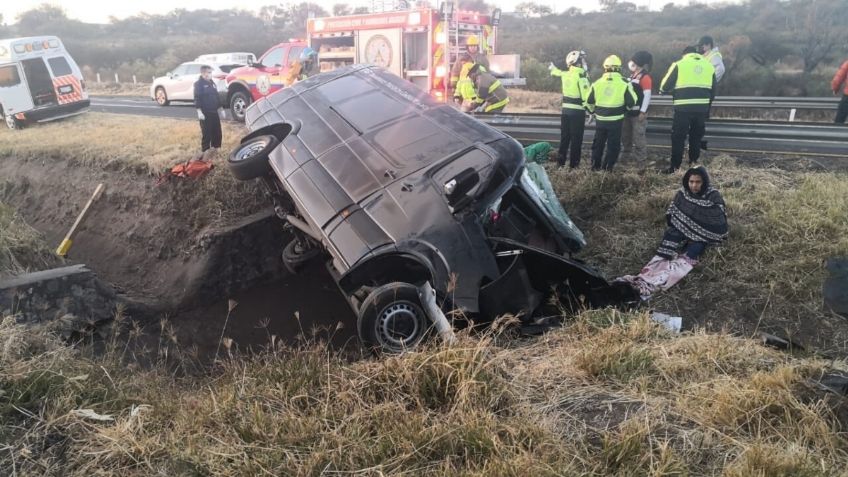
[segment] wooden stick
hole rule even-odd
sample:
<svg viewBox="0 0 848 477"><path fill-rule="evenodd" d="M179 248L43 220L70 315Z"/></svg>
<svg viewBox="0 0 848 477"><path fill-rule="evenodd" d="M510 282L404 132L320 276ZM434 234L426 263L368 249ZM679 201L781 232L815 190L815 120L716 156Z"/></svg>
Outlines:
<svg viewBox="0 0 848 477"><path fill-rule="evenodd" d="M76 219L76 220L57 249L56 254L62 257L66 256L72 244L72 240L94 202L100 198L105 187L103 183L100 183L87 203Z"/></svg>

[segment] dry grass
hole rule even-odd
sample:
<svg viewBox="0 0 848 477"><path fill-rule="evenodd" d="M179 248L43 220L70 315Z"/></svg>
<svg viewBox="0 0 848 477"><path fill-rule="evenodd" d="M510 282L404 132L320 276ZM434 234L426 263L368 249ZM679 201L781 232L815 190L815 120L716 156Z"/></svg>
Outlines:
<svg viewBox="0 0 848 477"><path fill-rule="evenodd" d="M142 96L149 97L150 93L150 83L144 83L133 84L129 83L97 83L93 81L86 83L87 91L92 95L119 96Z"/></svg>
<svg viewBox="0 0 848 477"><path fill-rule="evenodd" d="M762 330L798 337L802 341L842 353L848 348L848 326L844 319L823 311L821 289L826 272L822 264L829 256L848 256L848 177L844 173L790 172L777 169L745 167L726 155L709 160L708 168L728 205L731 235L725 245L709 250L701 264L676 288L658 297L651 305L658 309L676 314L714 330L728 329L749 334ZM585 171L552 171L552 180L568 211L586 234L589 247L580 255L612 276L635 273L651 258L665 227L664 212L680 183L679 174L672 177L626 167L611 174L596 174Z"/></svg>
<svg viewBox="0 0 848 477"><path fill-rule="evenodd" d="M24 475L461 475L478 476L525 475L835 475L848 463L844 400L822 393L809 384L828 363L781 354L744 339L699 333L674 338L642 316L602 311L581 315L569 327L523 346L495 337L464 337L456 348L436 347L398 357L350 361L316 344L300 349L286 348L274 340L263 354L231 357L209 373L175 379L172 369L195 369L166 328L152 356L155 363L143 370L131 362L134 348L112 335L97 355L87 347L66 348L45 332L26 331L7 320L0 329L0 467ZM112 419L100 421L80 415L83 408ZM635 355L640 366L619 367Z"/></svg>
<svg viewBox="0 0 848 477"><path fill-rule="evenodd" d="M555 114L561 112L561 101L562 95L555 93L523 90L525 89L510 88L508 92L510 99L510 103L507 108L507 113L546 113Z"/></svg>
<svg viewBox="0 0 848 477"><path fill-rule="evenodd" d="M19 131L0 131L0 157L13 157L19 160L72 160L84 165L100 168L117 169L130 169L140 172L160 172L178 163L192 158L200 149L200 131L196 121L130 116L99 113L90 113L65 120L42 124ZM228 153L245 133L243 127L228 123L223 124L224 138L222 153Z"/></svg>
<svg viewBox="0 0 848 477"><path fill-rule="evenodd" d="M0 277L46 268L55 264L59 261L46 244L41 234L26 223L20 215L12 208L0 203Z"/></svg>

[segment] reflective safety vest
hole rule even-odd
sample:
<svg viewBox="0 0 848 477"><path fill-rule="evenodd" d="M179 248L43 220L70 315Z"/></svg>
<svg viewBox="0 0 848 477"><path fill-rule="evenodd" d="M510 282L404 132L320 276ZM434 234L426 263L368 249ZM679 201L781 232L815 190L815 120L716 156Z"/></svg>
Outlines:
<svg viewBox="0 0 848 477"><path fill-rule="evenodd" d="M589 95L590 85L587 74L582 68L575 66L571 66L566 70L561 70L554 67L551 71L551 76L560 76L562 84L562 107L564 111L571 110L578 112L584 111L586 106L586 101Z"/></svg>
<svg viewBox="0 0 848 477"><path fill-rule="evenodd" d="M630 105L635 104L637 97L631 83L625 79L620 73L615 72L606 73L592 85L590 93L594 100L589 106L590 110L594 113L597 121L616 121L623 120L629 103Z"/></svg>
<svg viewBox="0 0 848 477"><path fill-rule="evenodd" d="M466 63L462 68L459 80L454 91L454 98L460 98L462 101L479 102L474 83L468 76L469 71L473 65L473 63Z"/></svg>
<svg viewBox="0 0 848 477"><path fill-rule="evenodd" d="M502 111L510 101L506 90L502 83L492 75L486 72L478 74L476 81L478 101L484 105L484 112Z"/></svg>
<svg viewBox="0 0 848 477"><path fill-rule="evenodd" d="M661 92L671 90L673 94L673 106L678 107L683 107L688 110L701 110L708 111L711 99L714 82L715 68L708 60L698 53L689 53L671 66L660 87ZM673 84L668 84L672 78L674 78Z"/></svg>

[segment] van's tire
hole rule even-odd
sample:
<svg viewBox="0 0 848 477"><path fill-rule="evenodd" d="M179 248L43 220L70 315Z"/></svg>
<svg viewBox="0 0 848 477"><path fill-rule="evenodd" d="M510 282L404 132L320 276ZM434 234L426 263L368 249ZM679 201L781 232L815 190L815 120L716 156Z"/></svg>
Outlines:
<svg viewBox="0 0 848 477"><path fill-rule="evenodd" d="M378 287L370 292L363 302L359 310L357 326L360 339L365 347L380 352L395 354L415 349L430 333L431 323L420 300L417 287L411 284L402 282L395 282Z"/></svg>
<svg viewBox="0 0 848 477"><path fill-rule="evenodd" d="M251 96L246 91L239 90L232 94L229 106L234 120L241 122L245 122L246 110L252 102Z"/></svg>
<svg viewBox="0 0 848 477"><path fill-rule="evenodd" d="M279 141L274 135L263 135L248 140L236 147L231 153L227 161L230 170L237 179L244 181L255 179L264 175L271 171L271 167L269 161L269 154L279 145Z"/></svg>
<svg viewBox="0 0 848 477"><path fill-rule="evenodd" d="M298 239L294 237L284 248L282 254L282 258L285 268L292 274L298 274L306 264L321 253L320 249L314 246L302 249L302 245Z"/></svg>
<svg viewBox="0 0 848 477"><path fill-rule="evenodd" d="M4 115L6 126L11 130L18 130L23 129L23 123L12 115Z"/></svg>
<svg viewBox="0 0 848 477"><path fill-rule="evenodd" d="M160 86L155 89L154 95L156 103L160 106L168 106L170 103L167 96L167 93L164 87Z"/></svg>

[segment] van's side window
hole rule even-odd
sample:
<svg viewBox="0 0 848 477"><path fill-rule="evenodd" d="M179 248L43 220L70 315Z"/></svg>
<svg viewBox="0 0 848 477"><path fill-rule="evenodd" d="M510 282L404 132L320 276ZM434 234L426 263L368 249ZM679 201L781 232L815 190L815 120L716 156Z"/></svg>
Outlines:
<svg viewBox="0 0 848 477"><path fill-rule="evenodd" d="M7 66L0 67L0 88L5 87L11 87L20 84L21 80L19 75L17 65L9 65Z"/></svg>
<svg viewBox="0 0 848 477"><path fill-rule="evenodd" d="M48 58L48 62L53 73L54 77L66 76L72 74L72 70L67 60L63 57Z"/></svg>

